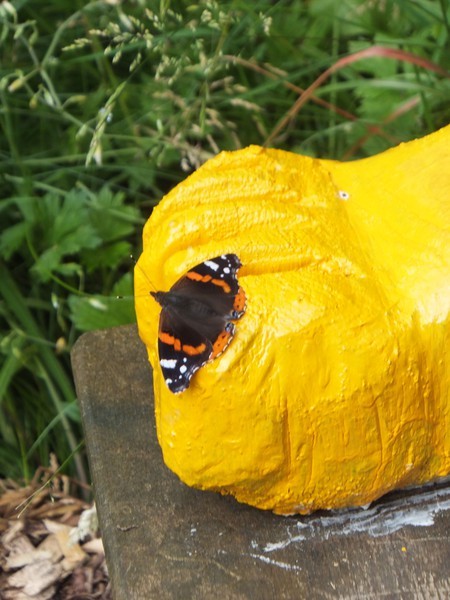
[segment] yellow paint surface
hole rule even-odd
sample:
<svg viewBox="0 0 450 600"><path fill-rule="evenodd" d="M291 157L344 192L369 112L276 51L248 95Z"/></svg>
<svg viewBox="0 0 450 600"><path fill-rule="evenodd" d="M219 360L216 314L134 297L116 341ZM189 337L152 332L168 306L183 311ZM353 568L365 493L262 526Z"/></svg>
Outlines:
<svg viewBox="0 0 450 600"><path fill-rule="evenodd" d="M280 513L307 513L315 509L365 504L392 489L437 478L450 473L450 126L424 138L410 142L368 159L343 164L253 146L240 151L220 153L169 193L154 211L144 230L144 250L135 272L136 309L140 334L147 347L154 374L157 433L166 464L188 485L233 494L239 501ZM223 355L196 372L187 391L173 396L164 383L157 358L157 333L160 308L149 295L149 289L167 290L187 270L202 261L227 252L237 253L243 264L238 276L247 296L247 312L237 324L237 335Z"/></svg>

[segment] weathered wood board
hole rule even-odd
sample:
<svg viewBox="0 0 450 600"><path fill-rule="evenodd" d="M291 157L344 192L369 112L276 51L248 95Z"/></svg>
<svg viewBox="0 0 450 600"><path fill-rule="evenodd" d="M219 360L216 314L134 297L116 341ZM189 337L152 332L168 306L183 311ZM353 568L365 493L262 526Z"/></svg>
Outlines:
<svg viewBox="0 0 450 600"><path fill-rule="evenodd" d="M73 370L82 413L100 523L115 600L184 598L209 599L215 597L226 599L301 599L450 598L450 481L388 495L367 509L317 513L306 517L281 517L238 504L234 499L188 488L164 466L154 426L151 370L135 327L131 326L85 334L79 339L72 352Z"/></svg>

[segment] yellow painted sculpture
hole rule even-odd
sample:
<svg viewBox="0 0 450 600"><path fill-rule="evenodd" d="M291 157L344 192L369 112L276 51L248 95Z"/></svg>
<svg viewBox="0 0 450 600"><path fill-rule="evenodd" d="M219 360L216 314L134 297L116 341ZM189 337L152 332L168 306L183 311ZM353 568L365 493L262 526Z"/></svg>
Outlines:
<svg viewBox="0 0 450 600"><path fill-rule="evenodd" d="M368 159L345 163L317 159L253 146L241 151L220 153L168 194L154 211L144 229L144 249L135 272L136 309L140 334L153 365L157 431L165 462L188 485L234 495L239 501L283 514L366 504L392 489L435 479L450 473L450 126L424 138L410 142ZM243 264L237 276L247 298L246 312L236 324L236 335L225 353L196 372L188 390L174 395L165 384L157 356L158 323L161 308L149 294L152 289L166 290L195 264L226 253L235 253Z"/></svg>

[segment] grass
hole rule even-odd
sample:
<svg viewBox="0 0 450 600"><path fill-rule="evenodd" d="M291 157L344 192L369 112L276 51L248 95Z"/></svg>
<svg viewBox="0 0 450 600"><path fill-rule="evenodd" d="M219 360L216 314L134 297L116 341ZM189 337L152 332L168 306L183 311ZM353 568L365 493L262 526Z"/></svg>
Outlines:
<svg viewBox="0 0 450 600"><path fill-rule="evenodd" d="M37 467L56 460L70 476L85 482L88 478L82 445L82 435L69 364L69 351L81 331L134 321L130 256L139 255L141 227L162 195L215 153L254 144L265 144L313 156L349 159L364 157L435 130L449 122L450 8L444 0L368 2L364 0L256 1L152 1L148 0L83 2L18 0L0 4L0 216L2 225L0 235L0 476L29 481Z"/></svg>

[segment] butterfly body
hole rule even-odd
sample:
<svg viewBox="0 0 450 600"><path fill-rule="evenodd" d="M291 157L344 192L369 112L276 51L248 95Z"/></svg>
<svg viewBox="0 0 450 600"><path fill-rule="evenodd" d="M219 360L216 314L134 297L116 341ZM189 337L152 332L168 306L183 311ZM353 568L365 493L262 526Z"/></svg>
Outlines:
<svg viewBox="0 0 450 600"><path fill-rule="evenodd" d="M235 334L235 326L232 322L244 314L246 306L246 296L237 279L237 272L241 265L238 257L234 254L225 254L201 263L189 271L176 282L168 292L149 292L162 307L160 318L158 340L159 361L166 384L173 393L180 393L187 388L194 373L205 364L217 357L227 348Z"/></svg>

